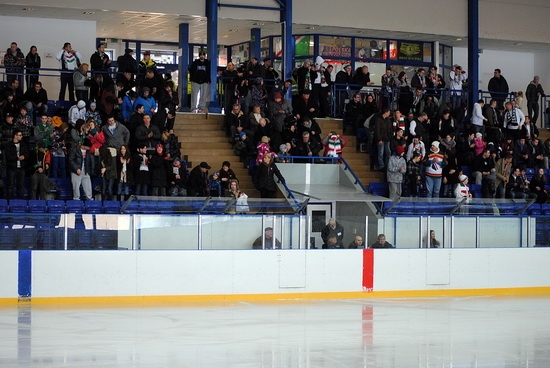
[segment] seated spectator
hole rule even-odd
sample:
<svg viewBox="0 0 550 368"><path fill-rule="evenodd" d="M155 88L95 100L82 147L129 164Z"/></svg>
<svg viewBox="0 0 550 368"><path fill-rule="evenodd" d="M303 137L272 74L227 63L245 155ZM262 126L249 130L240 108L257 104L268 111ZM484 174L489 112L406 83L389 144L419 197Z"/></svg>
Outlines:
<svg viewBox="0 0 550 368"><path fill-rule="evenodd" d="M371 244L369 248L375 249L380 248L394 248L394 246L390 243L386 241L386 238L384 234L379 234L375 243Z"/></svg>
<svg viewBox="0 0 550 368"><path fill-rule="evenodd" d="M309 132L310 134L310 138L311 140L315 140L319 142L321 141L321 134L322 132L320 127L318 123L314 120L310 119L307 117L302 120L302 124L298 124L298 130L300 134L304 132Z"/></svg>
<svg viewBox="0 0 550 368"><path fill-rule="evenodd" d="M278 163L291 163L291 159L285 157L291 156L290 152L291 148L291 144L287 142L288 143L281 144L279 147L279 152L277 153L278 157L276 161Z"/></svg>
<svg viewBox="0 0 550 368"><path fill-rule="evenodd" d="M357 235L356 235L353 241L349 244L348 248L351 249L359 249L364 248L363 238L361 236Z"/></svg>
<svg viewBox="0 0 550 368"><path fill-rule="evenodd" d="M260 106L259 105L255 105L252 107L252 111L248 114L248 124L249 128L253 135L252 134L251 139L256 133L260 124L260 119L264 118L265 119L266 119L266 115L261 110Z"/></svg>
<svg viewBox="0 0 550 368"><path fill-rule="evenodd" d="M91 102L89 107L85 114L85 120L88 121L88 119L93 119L95 122L98 128L101 129L102 124L102 120L100 112L97 109L97 103L95 102Z"/></svg>
<svg viewBox="0 0 550 368"><path fill-rule="evenodd" d="M245 123L246 118L241 108L240 104L235 103L230 111L227 112L224 119L224 126L227 137L229 137L229 140L233 145L234 141L235 135L239 133L244 129Z"/></svg>
<svg viewBox="0 0 550 368"><path fill-rule="evenodd" d="M429 248L439 248L441 244L439 243L441 242L436 239L436 234L434 230L430 230L429 235Z"/></svg>
<svg viewBox="0 0 550 368"><path fill-rule="evenodd" d="M166 159L170 162L174 161L174 157L181 157L181 151L179 147L178 137L174 134L167 131L163 131L161 135L161 142L164 146L164 150L166 155Z"/></svg>
<svg viewBox="0 0 550 368"><path fill-rule="evenodd" d="M532 154L532 159L533 167L536 168L545 168L545 166L548 161L548 157L545 156L544 148L537 137L531 140Z"/></svg>
<svg viewBox="0 0 550 368"><path fill-rule="evenodd" d="M248 155L254 154L256 150L255 146L244 131L239 134L239 140L235 142L234 148L236 153L239 157L241 162L247 162Z"/></svg>
<svg viewBox="0 0 550 368"><path fill-rule="evenodd" d="M322 148L321 144L316 140L310 140L310 133L305 130L302 134L302 141L297 144L292 153L293 156L314 157L318 156ZM294 162L310 163L313 161L307 159L299 160L298 159Z"/></svg>
<svg viewBox="0 0 550 368"><path fill-rule="evenodd" d="M185 188L187 184L187 180L188 176L187 169L182 163L179 157L176 157L173 161L171 167L171 171L169 174L170 182L169 195L172 196L187 196L187 191Z"/></svg>
<svg viewBox="0 0 550 368"><path fill-rule="evenodd" d="M188 179L188 183L187 190L188 196L209 197L208 174L208 170L212 169L206 162L202 162L190 171Z"/></svg>
<svg viewBox="0 0 550 368"><path fill-rule="evenodd" d="M338 244L338 240L336 235L332 234L330 235L329 235L326 242L322 245L322 249L331 249L344 248Z"/></svg>
<svg viewBox="0 0 550 368"><path fill-rule="evenodd" d="M495 164L494 160L491 156L491 152L489 149L485 149L481 155L475 157L472 167L472 175L475 179L475 184L482 185L482 192L483 198L492 198L494 194L495 190L495 185L496 175Z"/></svg>
<svg viewBox="0 0 550 368"><path fill-rule="evenodd" d="M221 194L219 195L221 196L223 195L223 191L227 190L230 180L237 179L236 175L232 169L231 170L231 165L229 161L223 161L221 169L219 171L219 178L221 182L222 190Z"/></svg>
<svg viewBox="0 0 550 368"><path fill-rule="evenodd" d="M546 181L544 170L545 169L539 168L529 184L529 189L530 187L531 192L535 194L537 198L536 201L538 203L546 203L548 195L547 190L544 189Z"/></svg>
<svg viewBox="0 0 550 368"><path fill-rule="evenodd" d="M487 143L483 140L482 133L479 133L479 132L475 134L474 143L475 147L474 149L474 153L476 156L480 155L487 146Z"/></svg>
<svg viewBox="0 0 550 368"><path fill-rule="evenodd" d="M48 110L48 97L47 92L42 86L42 82L36 81L33 87L28 89L23 96L23 101L29 101L33 104L34 112L35 116L40 116L43 114L47 114Z"/></svg>
<svg viewBox="0 0 550 368"><path fill-rule="evenodd" d="M297 126L297 122L293 121L288 124L285 128L282 134L281 138L282 142L286 143L287 142L291 144L292 149L296 147L297 143L302 139L300 134L298 131ZM549 150L548 150L550 153L550 144L549 145Z"/></svg>
<svg viewBox="0 0 550 368"><path fill-rule="evenodd" d="M260 143L262 138L266 135L269 139L269 141L273 151L281 144L281 137L279 133L275 130L269 120L264 118L261 118L254 137L254 142Z"/></svg>
<svg viewBox="0 0 550 368"><path fill-rule="evenodd" d="M266 227L263 236L258 237L253 243L252 246L253 249L274 249L274 242L277 250L282 248L281 242L277 239L273 238L273 227Z"/></svg>
<svg viewBox="0 0 550 368"><path fill-rule="evenodd" d="M515 155L514 160L514 164L517 166L529 167L533 167L532 158L532 149L531 145L527 142L525 138L520 138L516 141L514 151Z"/></svg>
<svg viewBox="0 0 550 368"><path fill-rule="evenodd" d="M454 155L456 154L456 142L453 137L454 136L448 135L444 136L440 141L440 147L443 153L444 152L449 152Z"/></svg>

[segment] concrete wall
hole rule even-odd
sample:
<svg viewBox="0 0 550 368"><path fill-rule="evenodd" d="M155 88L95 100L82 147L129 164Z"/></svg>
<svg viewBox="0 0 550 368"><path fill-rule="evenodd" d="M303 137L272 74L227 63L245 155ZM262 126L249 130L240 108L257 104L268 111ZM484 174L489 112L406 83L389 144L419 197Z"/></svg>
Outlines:
<svg viewBox="0 0 550 368"><path fill-rule="evenodd" d="M240 251L137 251L132 252L80 251L32 252L32 263L17 265L17 251L2 252L0 267L3 271L0 286L0 304L14 302L17 297L17 284L24 283L17 276L18 268L31 267L32 275L31 283L32 301L39 302L83 301L87 302L117 300L147 301L177 300L190 301L239 299L243 300L300 298L401 296L413 293L420 295L464 295L468 294L521 292L522 288L544 292L550 291L550 274L546 265L550 250L546 248L502 249L326 250Z"/></svg>

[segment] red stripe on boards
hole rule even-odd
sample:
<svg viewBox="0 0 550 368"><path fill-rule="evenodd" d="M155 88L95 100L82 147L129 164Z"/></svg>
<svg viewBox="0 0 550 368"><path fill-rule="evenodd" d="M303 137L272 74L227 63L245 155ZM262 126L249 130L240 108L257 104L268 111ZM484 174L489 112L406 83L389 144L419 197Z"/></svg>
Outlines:
<svg viewBox="0 0 550 368"><path fill-rule="evenodd" d="M363 280L362 284L363 290L368 291L372 291L373 287L374 275L374 249L363 249Z"/></svg>

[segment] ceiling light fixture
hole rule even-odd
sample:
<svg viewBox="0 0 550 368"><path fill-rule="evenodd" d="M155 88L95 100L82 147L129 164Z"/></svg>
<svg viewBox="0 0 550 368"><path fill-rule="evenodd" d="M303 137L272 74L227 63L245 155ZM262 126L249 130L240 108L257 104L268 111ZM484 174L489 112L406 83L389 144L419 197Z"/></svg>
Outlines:
<svg viewBox="0 0 550 368"><path fill-rule="evenodd" d="M92 15L96 13L92 11L91 11L85 11L81 14L86 15Z"/></svg>

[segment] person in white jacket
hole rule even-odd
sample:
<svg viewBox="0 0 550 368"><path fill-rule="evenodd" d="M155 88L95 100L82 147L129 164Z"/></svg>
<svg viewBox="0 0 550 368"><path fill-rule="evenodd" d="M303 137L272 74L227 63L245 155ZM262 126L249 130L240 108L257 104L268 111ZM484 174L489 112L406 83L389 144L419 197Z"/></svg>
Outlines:
<svg viewBox="0 0 550 368"><path fill-rule="evenodd" d="M484 117L483 112L484 100L480 99L474 104L473 109L471 120L470 120L476 133L480 132L483 133L484 122L488 120Z"/></svg>
<svg viewBox="0 0 550 368"><path fill-rule="evenodd" d="M73 72L81 65L82 56L80 53L73 49L71 43L67 42L63 44L63 49L59 51L56 55L56 59L60 61L62 70L61 75L61 85L59 95L59 100L65 100L65 91L68 86L68 92L69 90L68 100L74 103L75 99L73 77Z"/></svg>
<svg viewBox="0 0 550 368"><path fill-rule="evenodd" d="M458 108L462 101L462 94L461 92L463 88L463 84L467 81L468 75L466 71L462 69L462 67L456 64L453 66L449 75L450 81L450 86L453 104L453 108Z"/></svg>
<svg viewBox="0 0 550 368"><path fill-rule="evenodd" d="M86 120L86 104L83 100L79 100L78 103L70 108L68 114L68 123L74 127L78 119Z"/></svg>

